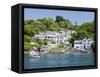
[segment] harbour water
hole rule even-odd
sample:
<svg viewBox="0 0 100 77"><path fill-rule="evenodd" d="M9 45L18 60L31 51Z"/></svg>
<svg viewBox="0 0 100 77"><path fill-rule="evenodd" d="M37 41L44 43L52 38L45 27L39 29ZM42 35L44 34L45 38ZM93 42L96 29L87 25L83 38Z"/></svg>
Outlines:
<svg viewBox="0 0 100 77"><path fill-rule="evenodd" d="M24 69L32 69L43 68L47 68L60 67L64 67L79 66L87 66L94 65L94 53L93 52L87 53L81 53L77 52L79 53L71 53L57 54L40 54L40 58L39 59L35 59L29 58L31 57L27 54L24 55Z"/></svg>

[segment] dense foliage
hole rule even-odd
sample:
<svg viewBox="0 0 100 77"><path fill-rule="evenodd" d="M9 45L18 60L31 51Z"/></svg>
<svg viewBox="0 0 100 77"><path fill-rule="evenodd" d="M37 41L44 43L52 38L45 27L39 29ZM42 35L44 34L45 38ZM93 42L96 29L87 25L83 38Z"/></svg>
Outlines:
<svg viewBox="0 0 100 77"><path fill-rule="evenodd" d="M31 42L37 43L36 44L37 48L39 48L43 45L46 45L47 44L47 40L42 41L37 39L32 39L35 34L40 34L38 33L44 32L48 30L55 31L55 32L59 32L59 31L68 29L69 30L73 30L77 32L73 34L72 34L70 39L69 40L69 41L72 45L73 47L74 40L86 38L94 37L95 33L95 29L93 28L95 28L93 20L92 22L88 22L84 23L81 25L76 25L78 24L73 25L71 21L67 19L67 20L62 17L63 16L57 16L55 20L54 20L51 18L43 18L35 20L25 20L24 23L24 49L25 51L29 51L31 48Z"/></svg>
<svg viewBox="0 0 100 77"><path fill-rule="evenodd" d="M74 27L77 29L73 29L77 32L73 34L72 33L71 39L70 37L69 41L72 45L73 46L74 45L74 41L79 39L90 38L94 38L95 34L95 30L94 27L95 29L94 22L85 22L87 23L83 23L82 25Z"/></svg>

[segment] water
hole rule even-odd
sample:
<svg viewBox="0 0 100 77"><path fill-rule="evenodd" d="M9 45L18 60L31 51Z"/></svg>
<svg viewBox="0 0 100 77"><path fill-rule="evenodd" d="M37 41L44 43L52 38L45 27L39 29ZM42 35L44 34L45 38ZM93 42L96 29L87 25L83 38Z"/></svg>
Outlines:
<svg viewBox="0 0 100 77"><path fill-rule="evenodd" d="M79 66L83 66L94 65L94 53L92 52L90 53L72 53L58 54L42 54L40 55L40 59L32 59L28 56L30 55L25 54L24 57L24 69L32 69L41 68L45 68L60 67L64 67Z"/></svg>

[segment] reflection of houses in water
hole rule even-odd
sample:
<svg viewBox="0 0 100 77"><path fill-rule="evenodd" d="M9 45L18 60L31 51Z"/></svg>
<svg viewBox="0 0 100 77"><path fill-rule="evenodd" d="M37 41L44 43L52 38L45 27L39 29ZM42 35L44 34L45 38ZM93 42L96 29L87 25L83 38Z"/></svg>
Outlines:
<svg viewBox="0 0 100 77"><path fill-rule="evenodd" d="M77 48L82 49L80 48L85 49L91 49L92 43L93 45L93 40L91 39L84 39L82 40L75 40L74 43L74 48Z"/></svg>

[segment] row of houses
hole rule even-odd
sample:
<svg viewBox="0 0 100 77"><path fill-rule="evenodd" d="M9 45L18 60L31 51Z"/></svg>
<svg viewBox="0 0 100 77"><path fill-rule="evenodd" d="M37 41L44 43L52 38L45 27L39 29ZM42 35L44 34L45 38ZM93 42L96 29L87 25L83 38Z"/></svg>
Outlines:
<svg viewBox="0 0 100 77"><path fill-rule="evenodd" d="M52 42L56 44L60 43L69 44L68 39L72 36L70 35L76 32L72 30L64 30L66 31L55 32L51 31L47 31L43 33L41 33L39 34L34 36L34 38L36 38L42 40L46 39L50 42L49 43L51 42L52 44Z"/></svg>
<svg viewBox="0 0 100 77"><path fill-rule="evenodd" d="M86 39L80 40L75 40L74 43L74 48L81 49L91 49L93 43L94 43L93 39L89 38L89 39L84 38Z"/></svg>
<svg viewBox="0 0 100 77"><path fill-rule="evenodd" d="M70 37L71 39L71 34L76 33L75 31L71 30L67 30L63 31L57 32L52 31L48 31L41 33L38 34L33 37L34 38L42 40L47 39L48 41L48 43L46 47L47 48L49 48L55 44L63 44L71 46L71 45L68 40ZM74 43L74 48L81 49L90 49L92 44L93 44L93 39L90 38L88 39L85 38L81 40L75 40ZM50 47L48 47L48 46L49 46Z"/></svg>

